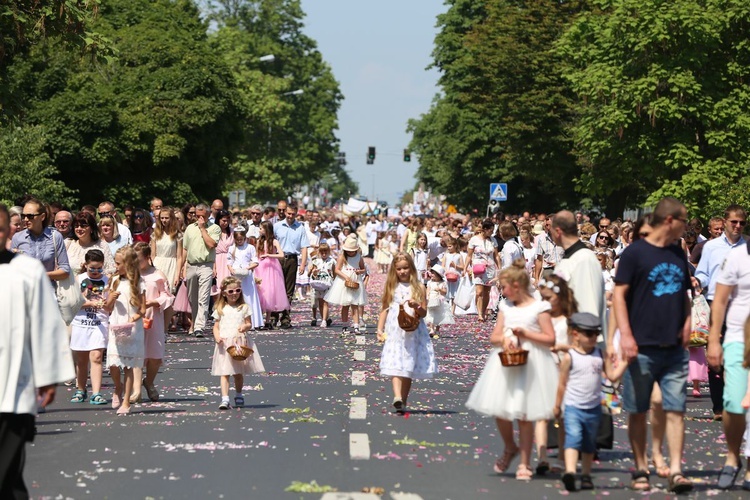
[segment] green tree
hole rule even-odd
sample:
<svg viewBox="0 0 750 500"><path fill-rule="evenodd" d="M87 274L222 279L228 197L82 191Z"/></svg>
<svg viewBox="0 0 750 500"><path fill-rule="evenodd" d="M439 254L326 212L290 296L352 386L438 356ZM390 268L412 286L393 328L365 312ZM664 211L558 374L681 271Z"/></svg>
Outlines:
<svg viewBox="0 0 750 500"><path fill-rule="evenodd" d="M10 206L20 196L27 193L33 194L41 199L51 201L59 201L64 204L68 204L74 201L74 193L66 187L64 183L56 179L58 172L46 150L47 138L43 128L38 126L14 127L0 128L0 166L0 201Z"/></svg>
<svg viewBox="0 0 750 500"><path fill-rule="evenodd" d="M231 74L208 42L207 27L194 3L188 0L111 0L101 7L100 16L92 28L109 37L121 55L115 64L105 65L77 57L56 43L41 44L32 49L29 56L12 67L13 88L23 90L27 123L44 125L47 131L49 153L60 171L60 178L70 187L77 190L83 202L98 201L105 186L119 185L136 200L147 199L159 181L165 186L189 186L196 197L209 198L222 191L231 164L243 139L241 123L243 119Z"/></svg>
<svg viewBox="0 0 750 500"><path fill-rule="evenodd" d="M339 145L334 132L337 127L337 112L343 97L329 66L325 63L313 40L302 32L304 14L298 0L222 0L213 4L212 19L220 26L212 40L231 70L240 95L244 113L248 118L244 123L244 140L240 156L232 163L228 185L246 189L251 197L270 199L289 194L295 186L320 180L328 171ZM263 63L257 59L267 53L275 56L274 61Z"/></svg>
<svg viewBox="0 0 750 500"><path fill-rule="evenodd" d="M419 180L447 195L448 201L466 209L486 204L489 182L509 182L510 200L503 205L507 211L531 207L544 210L574 205L576 198L569 181L579 171L565 129L571 119L570 102L572 94L560 74L560 58L552 52L553 44L571 22L582 2L551 2L547 0L486 2L475 0L452 0L450 9L437 20L442 29L435 39L434 66L441 70L440 84L443 91L435 100L429 112L418 120L410 121L408 129L413 135L411 147L420 157Z"/></svg>
<svg viewBox="0 0 750 500"><path fill-rule="evenodd" d="M740 0L601 0L596 2L600 10L582 15L558 43L558 52L568 62L564 73L579 98L576 108L577 118L570 130L583 171L577 181L583 192L606 200L607 213L617 214L625 207L643 203L652 204L664 195L673 195L686 202L692 214L708 217L717 213L715 199L723 199L748 173L750 147L746 139L750 131L750 92L747 87L750 75L750 53L747 42L750 37L750 4Z"/></svg>

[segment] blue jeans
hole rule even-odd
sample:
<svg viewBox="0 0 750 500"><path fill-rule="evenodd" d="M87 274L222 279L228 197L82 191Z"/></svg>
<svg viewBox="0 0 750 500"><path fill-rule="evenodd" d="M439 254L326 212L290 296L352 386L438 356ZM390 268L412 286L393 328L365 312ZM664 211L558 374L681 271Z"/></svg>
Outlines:
<svg viewBox="0 0 750 500"><path fill-rule="evenodd" d="M654 382L659 383L663 396L663 410L684 413L686 409L686 399L689 353L687 349L678 345L673 347L640 347L637 357L629 366L623 377L623 409L630 413L644 413L650 409L650 399Z"/></svg>
<svg viewBox="0 0 750 500"><path fill-rule="evenodd" d="M596 439L600 423L602 412L601 405L598 405L594 408L588 409L584 409L566 405L564 409L564 418L565 438L564 449L576 449L582 453L595 453L596 449Z"/></svg>

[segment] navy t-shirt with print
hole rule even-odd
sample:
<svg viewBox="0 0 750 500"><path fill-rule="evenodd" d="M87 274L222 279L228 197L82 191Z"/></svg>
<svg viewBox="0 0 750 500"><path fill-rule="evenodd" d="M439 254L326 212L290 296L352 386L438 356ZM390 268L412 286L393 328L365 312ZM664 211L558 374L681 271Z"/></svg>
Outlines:
<svg viewBox="0 0 750 500"><path fill-rule="evenodd" d="M686 295L691 286L688 264L684 251L677 245L657 247L642 239L630 244L621 255L615 278L615 284L629 284L626 300L631 328L638 346L673 346L681 342L682 329L688 314L686 307Z"/></svg>

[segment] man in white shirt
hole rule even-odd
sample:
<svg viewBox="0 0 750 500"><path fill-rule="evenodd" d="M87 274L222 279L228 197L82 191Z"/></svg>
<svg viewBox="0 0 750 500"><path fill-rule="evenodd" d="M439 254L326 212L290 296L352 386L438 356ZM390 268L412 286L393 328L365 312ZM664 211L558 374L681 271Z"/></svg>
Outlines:
<svg viewBox="0 0 750 500"><path fill-rule="evenodd" d="M0 498L29 498L23 478L25 444L33 438L37 409L53 402L57 384L76 377L66 330L51 283L41 262L24 254L15 254L5 250L8 236L10 219L7 207L0 204L0 317L4 318L0 324L0 458Z"/></svg>

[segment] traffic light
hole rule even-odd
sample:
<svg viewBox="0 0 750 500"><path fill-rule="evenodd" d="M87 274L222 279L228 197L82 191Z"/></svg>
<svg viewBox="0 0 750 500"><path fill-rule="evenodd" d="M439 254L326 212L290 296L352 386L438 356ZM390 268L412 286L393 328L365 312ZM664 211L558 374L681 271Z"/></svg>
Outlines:
<svg viewBox="0 0 750 500"><path fill-rule="evenodd" d="M368 147L368 154L367 158L368 160L371 165L373 161L374 162L376 155L376 148L372 146Z"/></svg>
<svg viewBox="0 0 750 500"><path fill-rule="evenodd" d="M403 161L405 162L409 162L411 161L411 157L410 150L408 149L404 149L403 152Z"/></svg>

